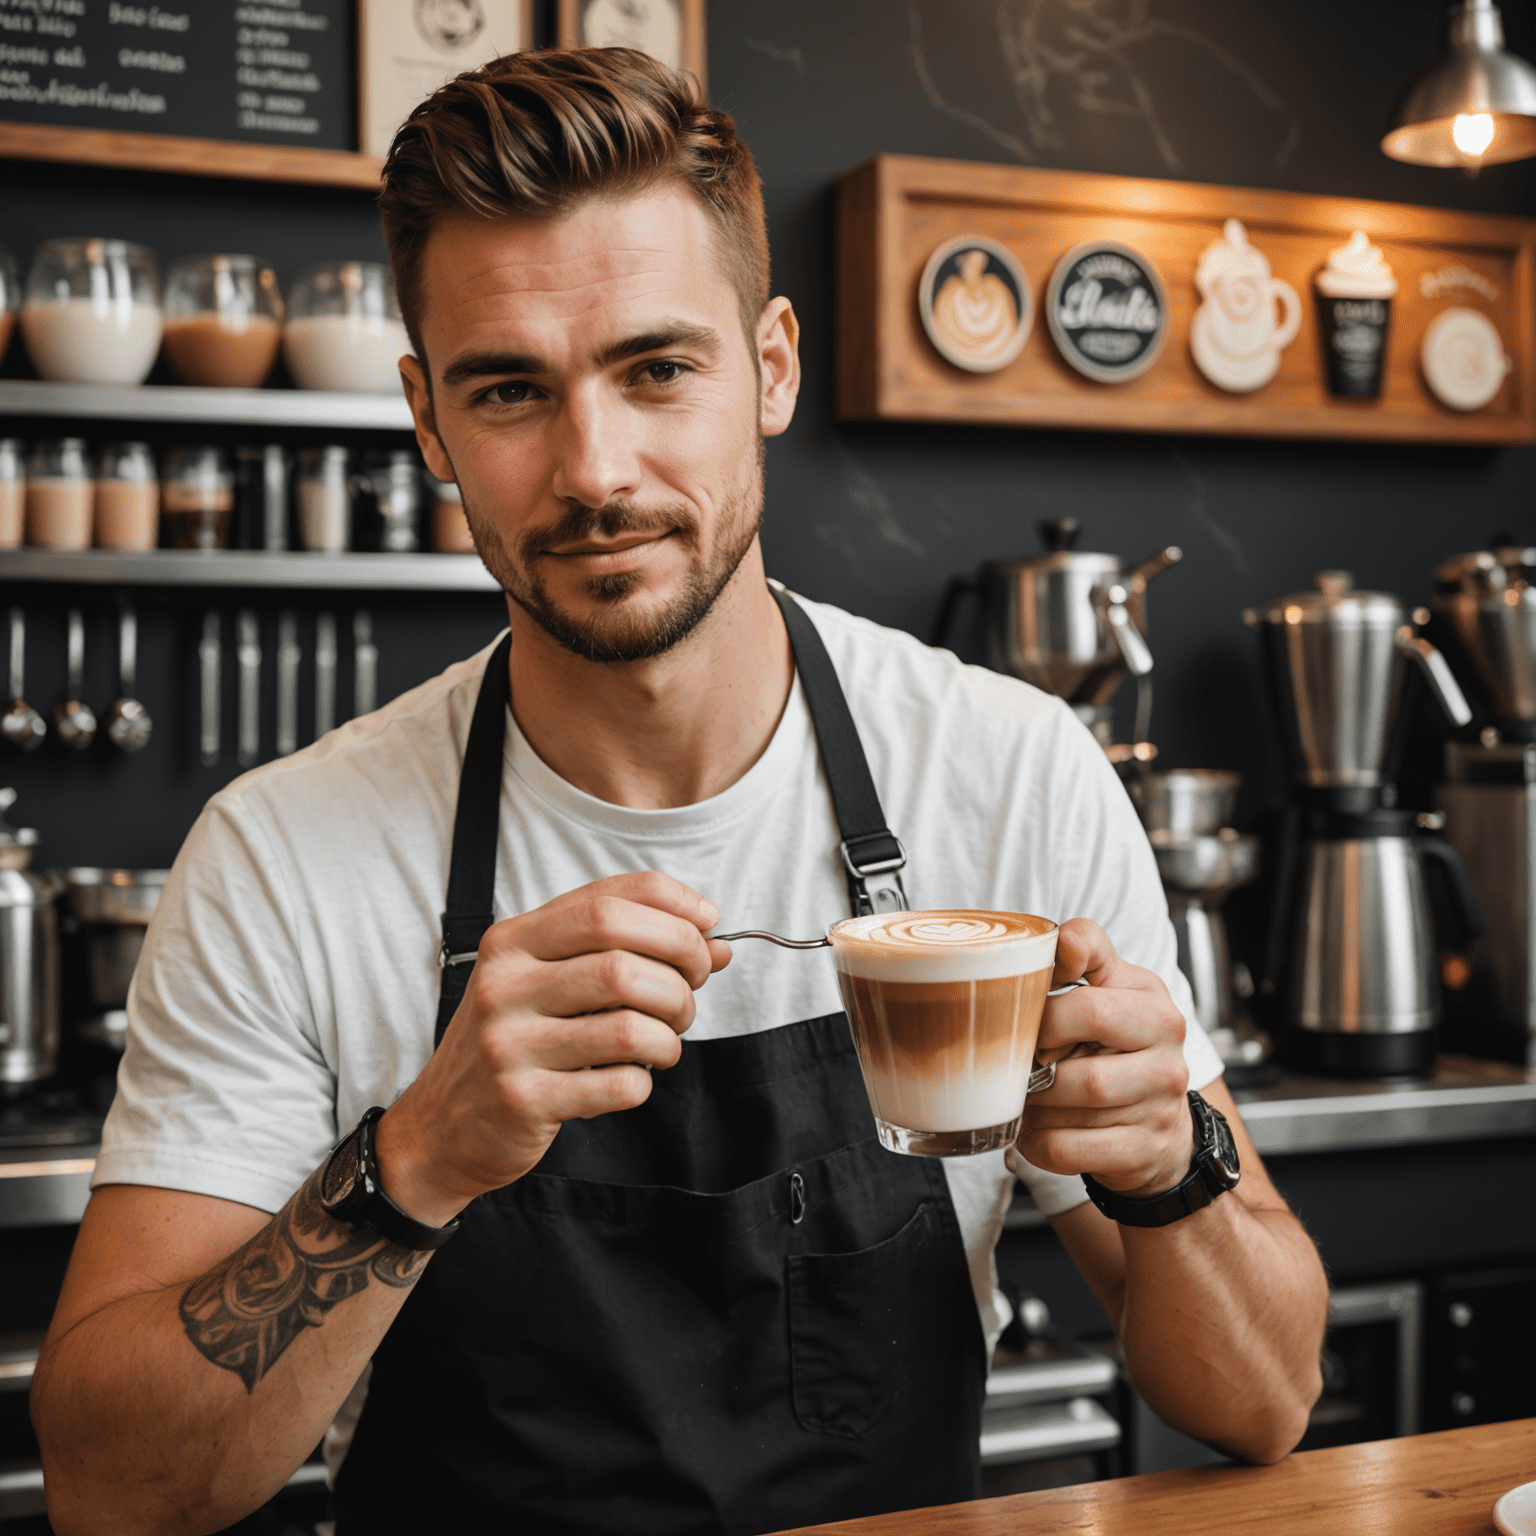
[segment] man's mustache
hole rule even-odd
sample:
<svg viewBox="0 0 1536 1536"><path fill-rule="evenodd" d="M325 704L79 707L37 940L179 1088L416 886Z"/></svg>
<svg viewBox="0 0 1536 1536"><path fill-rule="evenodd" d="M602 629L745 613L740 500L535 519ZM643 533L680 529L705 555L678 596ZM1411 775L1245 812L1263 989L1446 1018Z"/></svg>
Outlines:
<svg viewBox="0 0 1536 1536"><path fill-rule="evenodd" d="M575 505L550 526L530 530L520 538L520 549L525 562L550 549L599 537L612 538L633 534L665 535L678 530L689 536L697 531L697 520L686 508L644 510L619 501L598 509Z"/></svg>

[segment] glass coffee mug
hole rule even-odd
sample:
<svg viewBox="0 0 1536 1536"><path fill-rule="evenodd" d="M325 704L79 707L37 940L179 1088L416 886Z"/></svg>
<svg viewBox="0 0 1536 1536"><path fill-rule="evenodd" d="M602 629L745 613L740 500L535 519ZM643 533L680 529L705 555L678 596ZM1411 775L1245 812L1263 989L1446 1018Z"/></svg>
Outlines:
<svg viewBox="0 0 1536 1536"><path fill-rule="evenodd" d="M951 909L879 914L846 919L827 930L838 981L882 1145L891 1151L928 1156L964 1156L1006 1148L1019 1136L1040 1025L1054 967L1059 925L1045 918L1010 912Z"/></svg>

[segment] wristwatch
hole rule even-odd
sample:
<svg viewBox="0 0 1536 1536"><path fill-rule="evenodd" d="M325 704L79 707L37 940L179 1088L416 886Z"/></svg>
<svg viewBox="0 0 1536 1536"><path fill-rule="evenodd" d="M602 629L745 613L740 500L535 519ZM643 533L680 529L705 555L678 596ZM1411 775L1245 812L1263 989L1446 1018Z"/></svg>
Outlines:
<svg viewBox="0 0 1536 1536"><path fill-rule="evenodd" d="M348 1224L367 1226L390 1243L411 1250L433 1250L442 1246L460 1228L458 1218L441 1227L432 1227L409 1216L394 1203L381 1187L373 1132L385 1109L376 1106L369 1109L353 1130L338 1143L327 1162L321 1179L320 1204L331 1218Z"/></svg>
<svg viewBox="0 0 1536 1536"><path fill-rule="evenodd" d="M1163 1227L1209 1205L1222 1193L1238 1185L1241 1165L1227 1119L1193 1090L1187 1094L1193 1124L1194 1153L1187 1177L1165 1194L1137 1200L1109 1190L1090 1175L1082 1175L1089 1197L1102 1213L1123 1225L1146 1228Z"/></svg>

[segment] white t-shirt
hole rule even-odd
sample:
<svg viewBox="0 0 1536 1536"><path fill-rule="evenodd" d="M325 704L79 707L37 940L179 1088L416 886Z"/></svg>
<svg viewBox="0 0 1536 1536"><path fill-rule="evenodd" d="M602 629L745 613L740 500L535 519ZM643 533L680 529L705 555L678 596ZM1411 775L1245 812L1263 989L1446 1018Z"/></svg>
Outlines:
<svg viewBox="0 0 1536 1536"><path fill-rule="evenodd" d="M370 1105L391 1103L431 1055L440 974L437 956L459 772L488 649L301 752L248 773L210 800L178 856L133 977L127 1046L93 1181L171 1187L277 1211ZM1160 974L1189 1021L1185 1050L1194 1088L1219 1077L1222 1064L1195 1020L1153 856L1133 809L1099 746L1061 700L829 606L806 602L846 693L887 818L909 851L903 881L912 907L977 907L1096 919L1125 957ZM509 711L496 890L497 918L531 910L564 892L613 873L660 869L717 902L723 932L746 927L810 937L849 911L838 834L808 712L798 682L770 744L748 773L721 794L695 806L643 811L601 802L566 783L533 752ZM742 942L728 967L704 984L688 1040L747 1033L840 1010L830 957ZM988 1342L1008 1321L992 1258L1014 1181L1000 1153L945 1161ZM1043 1173L1009 1156L1043 1212L1056 1215L1086 1199L1081 1180Z"/></svg>

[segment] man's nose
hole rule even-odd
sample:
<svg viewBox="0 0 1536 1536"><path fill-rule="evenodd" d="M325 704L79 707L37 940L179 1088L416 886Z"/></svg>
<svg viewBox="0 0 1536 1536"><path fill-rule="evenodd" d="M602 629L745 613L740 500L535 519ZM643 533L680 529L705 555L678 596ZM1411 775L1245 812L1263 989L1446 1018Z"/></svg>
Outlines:
<svg viewBox="0 0 1536 1536"><path fill-rule="evenodd" d="M552 444L554 461L553 492L560 499L599 509L615 500L632 498L639 493L641 476L632 415L620 402L606 398L606 390L578 390L568 396L557 422Z"/></svg>

